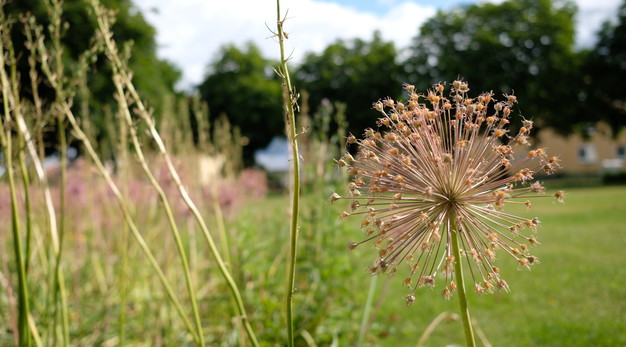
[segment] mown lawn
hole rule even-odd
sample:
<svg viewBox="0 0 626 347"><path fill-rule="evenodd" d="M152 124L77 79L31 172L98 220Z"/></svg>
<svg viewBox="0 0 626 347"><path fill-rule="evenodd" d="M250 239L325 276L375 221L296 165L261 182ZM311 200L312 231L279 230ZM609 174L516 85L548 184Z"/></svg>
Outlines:
<svg viewBox="0 0 626 347"><path fill-rule="evenodd" d="M510 292L479 296L470 291L469 299L472 316L492 346L626 346L626 199L626 185L594 188L568 188L565 204L555 203L553 198L535 200L532 211L506 209L530 217L539 216L542 221L537 237L541 245L532 251L542 261L530 270L518 270L515 261L500 252L497 263L510 287ZM325 187L303 195L295 299L296 346L307 346L306 337L320 346L354 346L358 336L371 279L365 270L375 258L375 251L366 245L349 252L346 246L351 241L358 241L362 236L359 219L338 220L339 213L347 207L340 201L330 204L327 199L333 188ZM262 346L283 346L286 336L283 314L283 302L287 247L289 199L281 194L246 205L227 219L227 229L230 234L230 267L242 293L253 326ZM103 236L97 233L69 237L68 278L72 345L114 345L118 338L119 284L116 276L118 231L114 230ZM363 346L414 346L430 322L443 312L458 312L457 296L448 302L440 296L441 287L417 289L415 304L407 308L403 300L408 290L402 286L404 266L395 277L380 276L376 278L376 294L372 310L375 314ZM128 319L126 325L127 345L191 345L178 316L164 298L163 291L133 241L130 246ZM189 229L184 234L192 250L192 264L197 277L199 303L207 344L213 346L238 346L243 333L233 315L229 293L206 247ZM184 286L166 227L150 222L145 229L168 275L174 282L188 309ZM430 336L424 346L465 345L461 321L443 321ZM8 315L0 318L0 345L11 345ZM33 284L33 304L39 318L46 303L45 293L39 293ZM0 294L0 313L9 306Z"/></svg>
<svg viewBox="0 0 626 347"><path fill-rule="evenodd" d="M510 285L511 292L482 296L470 295L471 312L490 343L495 346L625 346L626 339L626 186L568 189L565 204L559 204L550 199L537 199L529 213L521 209L518 213L541 217L542 223L537 238L542 244L532 252L539 257L541 263L530 271L517 269L517 264L502 254L498 260L504 277ZM413 346L429 322L442 311L457 312L457 301L446 302L438 295L439 291L418 290L416 304L408 308L403 303L404 290L399 284L402 277L393 278L378 318L379 325L371 332L385 335L389 331L388 337L372 339L372 345L391 346ZM464 345L460 321L440 325L425 346ZM373 258L372 252L362 251L353 253L355 257ZM368 280L362 280L364 288Z"/></svg>
<svg viewBox="0 0 626 347"><path fill-rule="evenodd" d="M502 254L497 262L510 286L510 293L497 292L493 295L476 296L472 291L469 298L472 316L492 346L625 346L626 339L626 185L592 188L571 188L566 190L566 201L562 205L549 198L535 200L531 211L510 209L506 210L531 217L538 216L542 221L537 238L542 244L532 251L542 262L530 270L518 270L516 262ZM319 330L328 331L328 340L318 339L318 344L332 343L333 339L343 345L350 345L356 338L371 279L364 269L374 260L375 252L366 246L349 252L344 245L361 237L357 219L338 221L336 216L345 206L331 205L318 196L308 196L304 199L299 276L301 285L296 296L296 305L300 305L301 329L311 329L312 336L321 336ZM374 346L414 346L429 323L442 312L458 312L456 296L448 303L439 294L440 288L431 289L421 288L416 293L416 304L406 308L403 297L408 293L401 283L404 275L400 273L393 277L383 276L377 279L378 310L367 336L368 344ZM253 215L262 215L259 230L265 225L274 231L265 231L266 252L279 253L273 245L285 244L279 235L288 235L266 209L273 206L284 214L286 200L279 199L247 211ZM426 341L426 346L465 345L461 321L443 321ZM308 303L315 296L311 290L325 292L324 302ZM319 316L315 325L311 321L313 316ZM272 262L280 264L283 258Z"/></svg>

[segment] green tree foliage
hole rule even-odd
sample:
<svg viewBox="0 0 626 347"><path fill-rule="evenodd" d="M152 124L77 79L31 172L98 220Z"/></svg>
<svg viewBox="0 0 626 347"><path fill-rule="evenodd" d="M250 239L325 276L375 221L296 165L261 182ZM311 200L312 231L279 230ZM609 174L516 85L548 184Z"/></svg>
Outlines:
<svg viewBox="0 0 626 347"><path fill-rule="evenodd" d="M169 62L159 59L156 54L157 47L155 30L132 4L131 0L100 0L103 5L116 11L116 22L113 28L116 41L120 44L132 41L131 57L129 63L134 73L134 83L145 98L153 102L152 106L159 109L163 94L174 93L174 85L180 77L180 72ZM80 54L89 48L95 32L96 24L88 1L64 1L63 6L63 20L66 24L61 38L67 67L77 64ZM101 129L105 129L102 108L113 101L114 88L110 78L111 72L104 59L98 59L87 77L88 96L92 121ZM16 28L12 31L14 43L25 42L24 30L18 19L20 14L30 13L44 29L44 34L50 38L47 28L50 22L46 2L41 0L22 0L8 2L4 10L13 17ZM25 45L15 44L16 54L20 58L19 65L23 98L30 99L30 84L27 59L28 53ZM40 94L46 103L55 99L52 91L45 85L40 85ZM78 95L76 105L80 102L80 95ZM72 74L71 68L67 71Z"/></svg>
<svg viewBox="0 0 626 347"><path fill-rule="evenodd" d="M589 98L585 103L586 107L586 114L590 121L604 121L610 125L615 137L626 125L626 95L620 87L626 80L626 0L620 7L618 14L618 21L616 25L606 22L599 33L599 39L594 49L585 53L584 80L587 86L587 94Z"/></svg>
<svg viewBox="0 0 626 347"><path fill-rule="evenodd" d="M444 12L440 11L423 25L411 48L412 54L406 65L410 80L422 89L441 81L450 81L460 77L471 82L472 88L477 91L492 90L497 94L519 92L520 96L520 110L525 117L535 119L539 126L550 126L565 134L573 131L573 125L580 120L578 87L582 85L577 73L579 67L574 49L574 16L577 9L572 2L563 0L511 0L498 4L469 5Z"/></svg>
<svg viewBox="0 0 626 347"><path fill-rule="evenodd" d="M372 124L372 119L377 117L377 112L372 109L372 104L383 96L398 97L402 94L402 67L397 61L397 52L392 42L384 42L379 33L375 32L370 42L359 39L348 41L339 40L329 46L320 54L308 53L296 74L297 80L297 86L301 89L306 89L310 96L309 103L314 114L323 99L345 103L349 122L349 131L359 134L363 129Z"/></svg>
<svg viewBox="0 0 626 347"><path fill-rule="evenodd" d="M247 164L251 163L254 150L266 146L273 136L284 134L283 115L283 109L281 105L281 83L273 69L276 63L264 58L258 47L249 42L242 50L230 44L222 47L217 59L210 64L209 72L205 80L199 86L200 96L209 104L213 120L223 114L227 116L231 123L239 127L242 135L249 139L249 143L244 154L244 159Z"/></svg>

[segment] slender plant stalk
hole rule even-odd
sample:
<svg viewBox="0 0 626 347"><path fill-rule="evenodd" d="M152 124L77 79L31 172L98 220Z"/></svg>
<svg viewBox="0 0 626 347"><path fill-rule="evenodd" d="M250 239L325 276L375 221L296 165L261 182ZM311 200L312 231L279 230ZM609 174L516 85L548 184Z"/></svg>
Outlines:
<svg viewBox="0 0 626 347"><path fill-rule="evenodd" d="M56 318L56 312L57 302L60 307L61 321L61 328L63 339L63 346L69 346L70 341L69 332L69 318L65 288L62 269L62 261L63 243L65 227L65 198L66 194L65 190L67 177L67 141L65 133L65 118L64 113L59 110L57 116L57 131L59 144L60 160L61 169L60 170L60 192L58 241L58 249L55 253L53 299L54 304L53 309L54 315ZM59 0L50 0L45 2L49 12L50 20L49 33L52 41L53 65L55 80L55 87L56 97L55 104L59 105L65 101L66 95L66 90L64 84L64 77L63 50L61 46L62 4Z"/></svg>
<svg viewBox="0 0 626 347"><path fill-rule="evenodd" d="M36 347L43 347L43 344L40 337L34 318L30 314L28 318L28 319L31 332L32 333L33 341L34 342Z"/></svg>
<svg viewBox="0 0 626 347"><path fill-rule="evenodd" d="M449 233L451 238L452 250L455 260L455 269L456 289L457 289L460 307L460 314L462 318L468 347L475 347L476 345L470 315L466 294L463 276L463 271L461 261L461 256L459 247L458 236L459 231L453 216L449 217L450 221L450 228Z"/></svg>
<svg viewBox="0 0 626 347"><path fill-rule="evenodd" d="M28 61L31 92L34 106L34 126L36 130L36 136L38 147L38 156L43 159L44 157L43 124L44 119L42 108L42 101L39 95L39 78L37 68L37 45L34 40L32 32L35 25L35 18L29 15L27 15L20 18L25 28L24 33L26 37L25 45L29 52Z"/></svg>
<svg viewBox="0 0 626 347"><path fill-rule="evenodd" d="M174 218L170 203L164 191L159 183L152 173L144 156L137 134L137 130L133 123L120 78L118 70L114 68L114 75L113 79L117 92L118 103L125 123L130 133L132 144L135 149L135 153L144 172L158 195L163 207L174 238L182 265L194 316L197 332L199 339L198 343L203 347L205 344L195 290L190 272L188 259L179 230Z"/></svg>
<svg viewBox="0 0 626 347"><path fill-rule="evenodd" d="M126 340L126 312L128 292L127 286L128 276L128 227L127 223L123 223L119 242L118 244L121 261L119 271L119 284L118 288L120 297L120 309L118 317L118 331L119 345L124 347ZM121 193L124 199L128 199L129 165L128 140L128 127L125 121L119 121L119 137L120 139L118 152L120 156L121 167L120 174L123 184ZM89 117L88 112L88 105L85 106L84 112L81 104L81 119L85 119ZM90 134L88 127L84 130L89 138ZM84 96L87 96L87 90L85 90Z"/></svg>
<svg viewBox="0 0 626 347"><path fill-rule="evenodd" d="M227 264L232 268L233 265L232 260L230 253L229 241L228 238L224 221L224 218L220 204L216 185L215 182L212 182L211 190L212 200L212 205L216 220L217 228L220 239L221 249L224 255L224 258Z"/></svg>
<svg viewBox="0 0 626 347"><path fill-rule="evenodd" d="M48 230L51 236L52 246L54 254L58 253L58 238L55 209L44 169L37 150L27 126L21 111L18 108L14 114L18 132L24 138L26 149L28 152L35 170L35 173L39 181L39 185L42 187L46 209L46 218L48 225ZM31 331L35 338L36 343L39 337L34 321L30 322Z"/></svg>
<svg viewBox="0 0 626 347"><path fill-rule="evenodd" d="M70 342L69 331L69 319L67 307L67 303L65 285L61 275L63 243L66 225L66 194L67 172L67 141L65 133L65 119L60 112L58 116L57 128L60 151L60 163L61 167L60 171L59 196L59 248L55 258L55 279L54 302L56 307L57 301L60 301L61 315L61 323L64 345L68 347Z"/></svg>
<svg viewBox="0 0 626 347"><path fill-rule="evenodd" d="M370 284L367 298L365 307L363 313L361 324L359 331L357 346L362 346L369 326L368 322L370 318L376 290L378 278L378 276L372 276L370 280Z"/></svg>
<svg viewBox="0 0 626 347"><path fill-rule="evenodd" d="M57 71L52 73L48 64L49 59L44 43L43 27L37 25L34 17L25 17L23 21L27 40L26 44L30 52L29 60L31 84L35 106L35 118L36 134L38 141L38 152L34 150L30 134L22 115L18 115L17 123L20 130L26 137L27 147L37 175L44 192L44 197L47 210L47 223L52 240L52 246L55 263L49 262L47 266L54 266L50 271L49 287L51 291L48 304L46 308L46 314L53 317L53 324L51 325L53 340L56 341L56 335L54 331L57 327L56 320L57 298L61 297L62 333L64 337L64 346L69 345L69 323L62 267L58 266L60 261L61 247L55 209L53 204L44 170L41 162L44 156L42 129L43 125L42 103L37 90L39 82L36 65L38 53L41 58L42 68L47 76L58 86L60 82L59 72L63 73L63 67L56 67L61 63L60 41L56 42L55 49L59 50L54 66ZM59 30L54 29L55 25L60 27L60 5L51 9L52 22L51 35L60 34ZM57 103L63 97L57 94ZM61 93L58 89L56 93Z"/></svg>
<svg viewBox="0 0 626 347"><path fill-rule="evenodd" d="M56 215L55 209L43 165L38 155L37 149L33 141L23 116L20 112L15 112L15 118L18 131L25 141L26 149L33 164L37 178L44 194L44 201L46 208L46 218L48 230L51 236L53 253L58 255L59 245L59 239L57 230ZM32 329L34 322L31 324L31 330L33 334L37 331ZM60 276L60 280L64 279L61 271Z"/></svg>
<svg viewBox="0 0 626 347"><path fill-rule="evenodd" d="M109 187L117 201L125 221L129 228L160 280L170 300L176 309L187 329L197 342L200 340L185 314L175 293L157 261L138 229L131 216L130 211L119 189L113 180L111 176L98 156L87 135L83 132L74 115L67 100L62 100L61 104L57 105L65 115L71 126L77 139L83 143L86 153L91 159ZM58 80L52 72L48 63L48 54L42 40L38 40L38 51L41 58L41 66L47 78L48 83L55 89L59 88Z"/></svg>
<svg viewBox="0 0 626 347"><path fill-rule="evenodd" d="M30 313L26 270L25 265L24 252L22 244L19 220L15 179L14 174L13 154L10 123L12 125L11 114L11 109L16 110L20 106L15 104L15 100L11 94L10 83L5 70L5 54L4 50L5 42L10 42L10 37L3 11L1 15L0 39L4 42L0 45L0 76L2 87L2 92L4 119L1 120L2 127L0 130L0 142L4 155L5 167L9 182L11 207L11 217L13 244L18 275L18 324L19 346L31 346L31 338L28 325L28 317Z"/></svg>
<svg viewBox="0 0 626 347"><path fill-rule="evenodd" d="M279 42L281 59L280 66L277 71L278 75L283 79L283 100L286 113L285 119L292 152L293 178L291 212L290 237L289 240L289 256L287 274L287 279L285 301L288 336L288 345L293 347L294 343L293 308L293 300L295 281L296 259L299 228L298 222L300 197L300 173L299 156L294 109L297 103L297 95L294 88L292 87L285 54L284 45L285 34L283 28L286 17L282 17L280 9L280 0L277 0L277 30L276 34Z"/></svg>
<svg viewBox="0 0 626 347"><path fill-rule="evenodd" d="M126 309L128 300L127 295L128 287L127 283L128 281L127 277L128 269L128 226L125 222L122 227L121 238L120 243L121 241L121 260L119 277L120 281L119 285L120 299L120 309L118 319L118 331L119 345L122 346L125 344L126 330Z"/></svg>
<svg viewBox="0 0 626 347"><path fill-rule="evenodd" d="M442 312L430 323L423 333L419 340L418 339L417 347L422 347L428 338L439 324L445 319L458 320L458 315L447 312Z"/></svg>
<svg viewBox="0 0 626 347"><path fill-rule="evenodd" d="M22 132L17 132L18 144L18 161L20 166L23 188L26 223L26 234L24 254L24 265L26 273L28 274L31 249L32 229L32 214L30 194L30 178L26 161L25 152L24 148L25 144L24 138ZM12 43L9 39L7 42L7 49L9 54L10 78L10 83L12 87L13 96L16 107L21 107L21 103L19 97L17 69L17 62L16 60Z"/></svg>
<svg viewBox="0 0 626 347"><path fill-rule="evenodd" d="M235 309L238 313L251 343L255 346L260 346L250 324L240 292L222 257L219 252L206 224L196 205L190 197L179 176L174 166L170 156L156 127L153 119L140 98L132 82L130 75L125 66L120 59L117 48L111 37L111 33L109 21L104 9L100 6L98 0L91 0L91 4L95 11L100 33L100 37L105 45L106 52L114 67L118 70L121 80L137 108L137 113L146 124L149 132L160 153L164 159L169 173L179 191L180 195L187 206L194 216L204 235L208 243L210 250L218 265L219 270L227 283L235 302Z"/></svg>
<svg viewBox="0 0 626 347"><path fill-rule="evenodd" d="M8 177L10 190L11 210L12 235L14 240L13 245L18 273L18 324L19 346L30 346L30 335L28 331L29 300L28 297L27 280L19 220L17 201L15 180L13 170L14 170L12 158L12 143L10 129L6 126L11 122L8 115L9 109L4 88L3 89L5 119L2 123L2 126L0 139L4 155L6 171ZM4 66L3 61L0 66Z"/></svg>
<svg viewBox="0 0 626 347"><path fill-rule="evenodd" d="M138 108L138 112L141 116L148 126L149 131L156 144L159 151L165 160L167 168L183 200L194 216L204 235L209 245L211 253L217 262L219 270L226 281L229 288L235 300L235 309L241 319L251 343L255 346L259 345L255 335L250 324L240 292L222 257L219 252L206 224L196 205L190 197L179 176L152 119L149 114L138 95L133 85L125 74L126 87L133 98Z"/></svg>
<svg viewBox="0 0 626 347"><path fill-rule="evenodd" d="M30 188L30 175L26 159L26 144L24 132L17 130L18 144L18 159L20 167L23 187L24 201L26 224L26 238L24 248L24 267L26 276L28 276L31 253L32 234L33 230L32 221L32 210ZM17 62L15 58L14 50L11 41L9 41L7 47L9 51L9 62L11 73L11 82L15 108L14 113L16 118L22 118L18 88L19 84L17 72ZM29 326L33 340L38 347L42 345L36 324L32 316L29 311L28 320Z"/></svg>
<svg viewBox="0 0 626 347"><path fill-rule="evenodd" d="M77 139L83 142L84 147L94 163L97 169L103 177L118 202L118 205L129 228L160 280L167 293L170 300L177 310L187 329L192 335L197 342L200 338L196 335L196 331L192 327L175 293L157 261L137 227L131 216L130 211L119 189L113 180L111 176L98 156L86 135L80 127L68 104L64 102L63 110L74 132Z"/></svg>
<svg viewBox="0 0 626 347"><path fill-rule="evenodd" d="M28 169L26 162L25 151L20 150L18 154L18 159L20 167L23 187L26 224L26 234L24 254L24 265L26 273L28 273L31 253L32 233L32 210L30 192L30 179ZM22 149L25 145L25 141L21 133L18 133L18 146Z"/></svg>

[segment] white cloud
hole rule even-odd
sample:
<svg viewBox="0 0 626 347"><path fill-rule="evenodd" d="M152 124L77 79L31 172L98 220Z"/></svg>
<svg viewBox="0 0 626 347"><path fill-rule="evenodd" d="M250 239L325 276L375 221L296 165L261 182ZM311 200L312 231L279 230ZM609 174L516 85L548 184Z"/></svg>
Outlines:
<svg viewBox="0 0 626 347"><path fill-rule="evenodd" d="M188 89L202 81L209 63L216 55L222 45L230 43L240 46L251 40L260 47L264 56L277 59L279 55L278 47L267 27L275 30L276 16L275 2L265 0L180 0L176 1L156 0L134 0L149 22L157 28L157 41L160 46L159 55L171 61L183 70L182 88ZM375 30L379 30L384 40L392 40L398 48L407 47L423 22L435 14L435 6L423 6L407 0L378 0L393 4L387 13L379 14L364 12L332 2L311 0L283 0L281 11L289 10L289 18L284 28L289 34L287 45L287 54L293 52L292 57L296 63L309 51L320 52L328 45L340 38L345 39L360 38L369 40ZM579 10L577 21L577 45L582 48L592 45L601 22L615 15L620 0L578 0ZM159 12L149 10L155 7Z"/></svg>
<svg viewBox="0 0 626 347"><path fill-rule="evenodd" d="M577 0L578 10L576 21L577 32L576 37L577 47L590 47L596 42L597 34L603 22L607 20L616 21L618 10L621 0Z"/></svg>
<svg viewBox="0 0 626 347"><path fill-rule="evenodd" d="M273 40L267 26L274 30L276 25L276 11L274 2L253 0L223 1L189 0L170 1L150 0L135 0L136 3L151 24L157 28L157 41L160 46L159 55L173 62L183 70L183 79L181 87L188 88L201 82L206 71L206 67L219 51L219 47L229 42L239 46L250 40L259 46L265 57L277 59L279 55L277 43ZM417 34L419 26L436 12L434 7L421 6L408 2L397 3L391 11L383 15L362 12L334 3L309 0L282 0L281 11L289 10L289 19L284 26L289 35L286 50L287 54L293 51L292 58L296 62L303 58L304 54L311 51L320 52L329 44L340 38L348 39L355 38L370 39L374 30L380 30L385 40L393 40L400 48L408 45L411 38ZM149 10L155 7L159 12Z"/></svg>

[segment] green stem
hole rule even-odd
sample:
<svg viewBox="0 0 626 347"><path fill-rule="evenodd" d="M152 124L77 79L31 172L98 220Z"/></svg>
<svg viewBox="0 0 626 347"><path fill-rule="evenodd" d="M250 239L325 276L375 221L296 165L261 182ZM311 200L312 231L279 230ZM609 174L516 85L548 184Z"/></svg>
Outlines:
<svg viewBox="0 0 626 347"><path fill-rule="evenodd" d="M32 233L32 213L30 193L30 179L25 156L25 150L19 150L18 156L21 172L24 196L26 224L26 233L25 248L24 265L26 273L28 273L29 267L29 262L31 253ZM22 134L18 132L18 145L21 149L25 147L25 142Z"/></svg>
<svg viewBox="0 0 626 347"><path fill-rule="evenodd" d="M220 239L221 248L226 262L232 269L233 265L230 253L229 241L228 238L225 225L224 218L221 207L219 203L219 199L216 185L217 184L213 183L211 188L212 200L213 200L212 205L216 220L217 228Z"/></svg>
<svg viewBox="0 0 626 347"><path fill-rule="evenodd" d="M13 245L18 275L18 324L19 346L30 346L31 342L28 325L29 305L26 271L21 239L18 211L16 189L14 174L14 170L12 158L13 154L10 124L12 124L11 115L11 107L16 108L20 106L15 104L15 100L10 93L10 83L6 75L5 68L4 49L0 49L0 63L3 107L4 119L0 120L0 142L4 156L5 167L9 182L11 207L12 236L14 240ZM8 33L1 27L2 48L10 39ZM4 13L0 13L2 22L5 22ZM13 105L10 105L10 100L13 100Z"/></svg>
<svg viewBox="0 0 626 347"><path fill-rule="evenodd" d="M111 32L107 16L97 0L91 0L92 7L96 13L96 17L108 57L114 66L118 69L120 77L125 87L136 106L138 115L145 121L151 136L156 145L158 150L164 159L169 173L179 191L181 197L193 215L202 231L208 243L211 252L217 263L218 267L230 290L235 302L235 309L238 313L243 324L249 339L253 346L259 346L259 343L255 335L246 312L242 297L237 286L224 261L217 247L201 214L183 184L159 133L156 128L153 118L150 115L133 84L127 68L122 62L118 54L117 48L110 34Z"/></svg>
<svg viewBox="0 0 626 347"><path fill-rule="evenodd" d="M28 292L26 282L26 274L22 249L19 221L15 182L13 172L12 174L13 166L11 158L11 141L7 136L3 151L5 155L5 164L8 174L10 188L11 202L11 217L14 242L14 249L16 262L18 269L18 308L19 312L18 323L19 346L30 346L30 335L28 331L28 325L29 305Z"/></svg>
<svg viewBox="0 0 626 347"><path fill-rule="evenodd" d="M120 244L121 262L119 272L120 309L118 319L118 324L119 346L125 346L126 330L126 309L128 300L127 295L128 287L127 283L128 257L128 226L125 222L122 227Z"/></svg>
<svg viewBox="0 0 626 347"><path fill-rule="evenodd" d="M120 109L131 136L131 140L135 149L135 153L146 176L149 180L158 195L164 210L174 238L181 261L195 320L198 340L196 341L201 347L205 345L201 321L194 288L192 281L187 255L168 199L164 191L152 173L143 152L137 135L137 131L133 123L129 109L129 105L126 101L122 84L118 70L114 66L114 83L117 90L118 102L120 105Z"/></svg>
<svg viewBox="0 0 626 347"><path fill-rule="evenodd" d="M126 223L130 230L153 269L156 273L170 300L176 309L187 329L198 342L200 337L196 336L196 332L192 327L173 289L163 271L140 232L131 216L129 208L120 191L102 162L98 156L86 135L80 127L68 104L64 103L62 106L66 116L74 132L77 139L83 142L85 150L95 164L97 169L105 180L116 200Z"/></svg>
<svg viewBox="0 0 626 347"><path fill-rule="evenodd" d="M449 230L452 246L452 251L455 258L455 271L456 287L459 299L460 309L460 314L462 318L468 347L475 347L476 345L473 331L471 323L470 314L468 305L463 277L463 271L461 261L461 256L459 247L458 236L459 231L456 225L455 217L450 217L451 230Z"/></svg>
<svg viewBox="0 0 626 347"><path fill-rule="evenodd" d="M118 328L119 346L124 346L126 343L126 310L128 299L127 291L128 249L128 227L127 223L123 223L120 238L119 250L121 259L119 271L119 281L120 309L118 319ZM120 177L123 182L121 192L124 199L128 199L129 173L129 158L127 138L128 128L124 121L119 121L119 148L121 168L120 169ZM87 112L82 114L83 120L89 117ZM89 129L85 129L87 137L93 139L87 131Z"/></svg>
<svg viewBox="0 0 626 347"><path fill-rule="evenodd" d="M54 291L55 295L55 306L57 301L57 293L60 300L62 331L65 346L69 346L69 323L65 285L61 267L61 260L63 248L65 228L66 193L67 173L67 142L65 132L65 118L61 112L58 116L58 136L60 151L60 174L59 226L58 232L59 238L59 246L55 261L55 278L56 282Z"/></svg>
<svg viewBox="0 0 626 347"><path fill-rule="evenodd" d="M28 274L32 234L32 214L30 192L30 179L25 154L25 144L24 135L18 131L17 134L19 151L18 152L18 160L20 167L22 179L24 197L26 224L26 233L24 263L25 272ZM14 103L15 107L20 107L21 103L20 101L18 75L17 74L17 64L12 43L8 42L7 47L9 53L10 77L10 82L14 99ZM15 112L20 113L16 108Z"/></svg>
<svg viewBox="0 0 626 347"><path fill-rule="evenodd" d="M279 42L281 58L281 63L278 73L284 79L283 88L283 93L284 105L286 109L286 115L285 119L287 124L289 140L291 144L293 169L292 207L289 246L290 244L287 278L285 301L288 336L288 346L294 346L293 305L293 300L295 281L296 257L299 228L298 223L300 195L300 170L294 107L297 102L297 95L291 84L284 47L284 40L286 36L283 29L285 19L281 17L280 4L280 0L277 0L277 35Z"/></svg>
<svg viewBox="0 0 626 347"><path fill-rule="evenodd" d="M367 333L368 327L368 322L370 318L374 299L374 295L376 291L378 276L371 276L370 285L367 298L366 305L364 309L358 339L357 346L361 346L364 344L364 340Z"/></svg>

